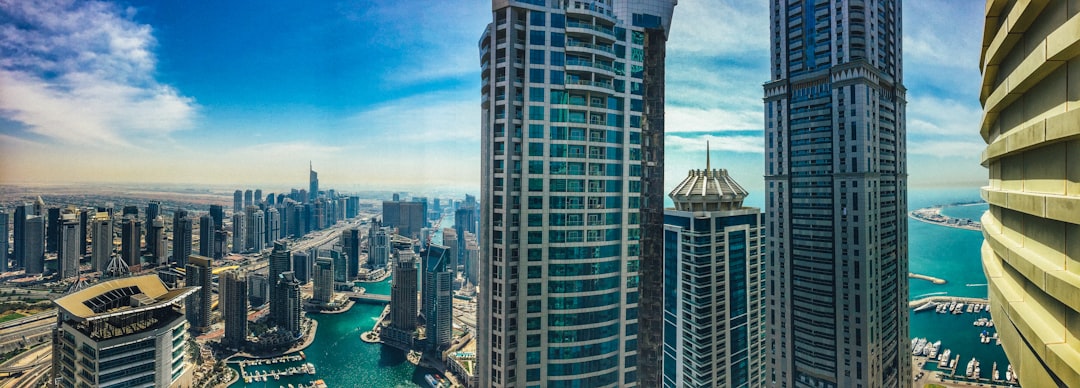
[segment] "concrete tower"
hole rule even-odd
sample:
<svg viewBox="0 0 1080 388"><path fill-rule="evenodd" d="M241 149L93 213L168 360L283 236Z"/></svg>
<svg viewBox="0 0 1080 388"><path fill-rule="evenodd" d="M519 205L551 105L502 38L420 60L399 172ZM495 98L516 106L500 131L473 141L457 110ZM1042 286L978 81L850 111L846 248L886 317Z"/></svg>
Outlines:
<svg viewBox="0 0 1080 388"><path fill-rule="evenodd" d="M212 280L212 258L196 255L191 255L185 261L185 286L190 287L199 286L199 290L189 297L186 306L186 315L192 329L198 332L205 332L210 328L211 320L210 321L212 291L213 287Z"/></svg>
<svg viewBox="0 0 1080 388"><path fill-rule="evenodd" d="M243 206L243 190L236 190L234 193L233 204L233 208L232 210L234 214L242 212Z"/></svg>
<svg viewBox="0 0 1080 388"><path fill-rule="evenodd" d="M328 257L320 257L315 260L313 276L313 286L312 303L323 305L329 303L332 299L334 287L334 263L332 259Z"/></svg>
<svg viewBox="0 0 1080 388"><path fill-rule="evenodd" d="M1080 387L1080 211L1080 49L1080 10L1075 2L1061 0L1026 2L986 1L981 60L982 80L980 96L984 112L979 131L987 146L982 155L982 165L989 169L989 184L982 189L982 196L989 204L989 211L982 216L983 234L982 261L989 286L990 309L1005 352L1023 387Z"/></svg>
<svg viewBox="0 0 1080 388"><path fill-rule="evenodd" d="M188 257L192 254L193 238L193 219L188 216L187 211L178 208L174 213L173 222L172 253L172 260L175 261L177 266L184 266Z"/></svg>
<svg viewBox="0 0 1080 388"><path fill-rule="evenodd" d="M395 275L392 279L390 308L391 324L383 332L384 338L389 342L407 346L411 345L416 328L416 320L418 311L417 300L417 280L416 255L410 250L403 250L396 253L392 271Z"/></svg>
<svg viewBox="0 0 1080 388"><path fill-rule="evenodd" d="M309 160L309 189L308 194L309 196L308 201L314 202L318 197L319 188L318 173L314 170L312 165Z"/></svg>
<svg viewBox="0 0 1080 388"><path fill-rule="evenodd" d="M479 302L477 371L482 386L509 387L578 385L585 386L660 386L662 316L652 313L662 309L663 102L666 35L675 4L674 0L588 1L493 0L492 19L479 41L482 76L482 181L480 225Z"/></svg>
<svg viewBox="0 0 1080 388"><path fill-rule="evenodd" d="M220 299L221 311L225 326L225 331L222 343L229 347L239 349L243 348L246 343L248 328L248 286L247 277L244 272L236 270L230 270L221 275Z"/></svg>
<svg viewBox="0 0 1080 388"><path fill-rule="evenodd" d="M57 259L58 265L57 269L60 275L61 279L71 278L79 275L79 265L82 255L79 251L80 244L79 239L80 235L79 230L80 225L75 214L68 213L63 215L67 218L62 218L59 230L58 247L58 254Z"/></svg>
<svg viewBox="0 0 1080 388"><path fill-rule="evenodd" d="M863 0L855 1L770 1L771 79L764 85L765 109L767 266L769 271L769 307L770 385L782 387L910 386L908 283L905 99L901 55L901 2L897 0Z"/></svg>
<svg viewBox="0 0 1080 388"><path fill-rule="evenodd" d="M200 232L199 255L212 258L217 257L217 253L215 250L215 220L209 213L200 217Z"/></svg>
<svg viewBox="0 0 1080 388"><path fill-rule="evenodd" d="M450 345L452 338L452 304L453 300L452 289L452 273L447 266L450 256L446 246L431 244L424 254L424 278L422 295L426 328L427 341L425 345L432 350L441 351Z"/></svg>
<svg viewBox="0 0 1080 388"><path fill-rule="evenodd" d="M91 235L92 239L91 248L91 270L104 273L106 271L114 253L114 230L113 221L107 212L96 212L91 223Z"/></svg>

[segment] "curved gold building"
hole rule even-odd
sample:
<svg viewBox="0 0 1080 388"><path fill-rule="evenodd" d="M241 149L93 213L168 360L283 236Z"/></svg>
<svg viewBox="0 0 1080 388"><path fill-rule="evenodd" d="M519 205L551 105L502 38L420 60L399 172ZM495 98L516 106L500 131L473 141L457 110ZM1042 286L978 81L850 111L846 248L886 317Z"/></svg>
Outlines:
<svg viewBox="0 0 1080 388"><path fill-rule="evenodd" d="M989 185L982 190L982 197L991 204L983 219L985 242L982 249L983 266L988 279L991 308L1006 353L1024 387L1080 386L1080 13L1080 4L1072 0L991 0L987 2L981 61L983 80L980 97L984 110L980 131L988 145L981 160L989 170Z"/></svg>

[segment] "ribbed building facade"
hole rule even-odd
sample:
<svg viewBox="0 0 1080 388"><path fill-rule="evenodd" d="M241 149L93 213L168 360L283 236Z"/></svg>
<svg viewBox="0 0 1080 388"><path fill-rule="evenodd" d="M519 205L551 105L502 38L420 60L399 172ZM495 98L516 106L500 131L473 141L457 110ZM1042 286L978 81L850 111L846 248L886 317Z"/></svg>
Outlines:
<svg viewBox="0 0 1080 388"><path fill-rule="evenodd" d="M675 0L604 1L493 0L491 21L479 41L482 76L482 191L480 215L478 325L478 375L481 386L502 387L608 387L659 386L661 316L639 311L661 311L663 167L663 67L667 34Z"/></svg>
<svg viewBox="0 0 1080 388"><path fill-rule="evenodd" d="M980 132L987 145L981 161L989 170L989 184L982 189L982 197L991 205L982 218L983 234L982 260L989 286L990 309L1005 352L1021 384L1026 387L1080 386L1080 7L1074 2L1059 0L1026 2L993 0L987 1L981 60L982 81L980 97L984 109Z"/></svg>
<svg viewBox="0 0 1080 388"><path fill-rule="evenodd" d="M764 266L762 255L763 228L760 209L741 205L748 193L723 170L715 170L708 167L704 170L691 170L688 175L670 194L675 206L665 211L664 304L664 334L663 387L680 387L761 387L766 385L765 308Z"/></svg>
<svg viewBox="0 0 1080 388"><path fill-rule="evenodd" d="M911 371L908 298L907 201L905 102L901 56L901 0L798 1L770 0L771 80L764 84L765 118L766 245L769 297L769 383L776 387L845 387L910 386Z"/></svg>

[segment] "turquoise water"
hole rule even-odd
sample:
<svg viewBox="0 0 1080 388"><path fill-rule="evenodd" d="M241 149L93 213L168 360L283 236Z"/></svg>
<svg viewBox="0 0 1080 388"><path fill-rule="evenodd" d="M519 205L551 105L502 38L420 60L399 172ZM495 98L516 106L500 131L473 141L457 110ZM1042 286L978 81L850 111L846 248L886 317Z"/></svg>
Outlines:
<svg viewBox="0 0 1080 388"><path fill-rule="evenodd" d="M366 344L359 340L359 333L371 329L383 306L359 304L346 313L334 315L312 315L319 323L318 334L314 342L305 352L318 369L315 378L324 379L329 386L400 387L426 386L422 375L432 372L417 368L406 361L403 353L380 345ZM911 271L946 279L948 284L938 285L915 279L910 279L910 295L913 299L930 293L985 298L987 290L980 260L981 232L933 225L908 218L909 232L909 255ZM911 313L911 337L927 337L932 342L939 340L956 355L961 355L960 369L964 367L974 354L983 364L983 375L989 378L991 364L997 361L1003 377L1007 359L999 346L979 343L979 333L987 328L973 326L972 322L980 317L988 317L988 313L952 315L929 312ZM956 189L910 190L909 209L915 209L937 205L979 201L978 188ZM978 219L986 209L984 205L943 208L943 214L954 217ZM274 387L290 384L308 383L313 377L304 376L248 385ZM359 283L371 293L390 294L390 279L377 283ZM760 197L748 198L747 205L760 207ZM443 228L453 225L453 216L443 218ZM296 364L274 365L278 370Z"/></svg>
<svg viewBox="0 0 1080 388"><path fill-rule="evenodd" d="M307 356L307 360L316 366L316 376L296 376L248 384L238 381L232 387L275 387L310 383L314 379L322 379L331 387L370 387L377 388L426 386L424 375L435 371L417 367L407 361L404 352L377 344L364 343L359 338L360 333L371 329L383 309L383 305L367 304L356 304L347 312L340 314L314 314L308 315L319 322L316 339L304 352ZM377 283L359 283L371 293L389 294L390 279ZM250 367L245 370L285 369L302 363L295 362L268 366Z"/></svg>
<svg viewBox="0 0 1080 388"><path fill-rule="evenodd" d="M936 285L924 280L910 279L910 295L912 299L934 294L985 298L987 294L986 280L981 264L980 251L983 240L981 231L966 230L941 226L914 220L909 217L909 268L913 272L944 279L948 282L943 285ZM1000 345L979 343L979 334L986 329L992 336L994 328L977 327L971 324L980 317L990 317L989 313L939 314L932 311L911 312L910 336L927 338L932 342L942 340L942 352L946 347L952 350L952 357L962 356L958 365L961 375L969 360L974 356L978 358L981 364L983 377L990 377L992 364L997 361L1002 379L1008 362ZM909 210L938 205L980 201L978 188L944 190L910 190ZM970 206L952 206L942 209L942 215L978 220L989 207L984 203ZM932 363L928 369L936 369L936 363Z"/></svg>

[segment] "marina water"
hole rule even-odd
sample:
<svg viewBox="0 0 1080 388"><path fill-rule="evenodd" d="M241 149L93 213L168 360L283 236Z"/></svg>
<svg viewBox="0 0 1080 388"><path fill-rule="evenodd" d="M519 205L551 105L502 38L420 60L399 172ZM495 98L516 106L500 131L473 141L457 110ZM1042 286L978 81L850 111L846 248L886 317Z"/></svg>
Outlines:
<svg viewBox="0 0 1080 388"><path fill-rule="evenodd" d="M252 387L272 387L307 384L314 379L323 379L330 387L357 386L377 388L426 386L423 376L434 371L415 367L407 361L404 352L376 344L366 344L359 339L360 333L371 329L382 310L382 305L356 304L350 311L340 314L310 315L320 323L315 340L305 352L307 360L316 366L317 373L314 377L306 375L246 384ZM983 240L981 232L940 226L909 219L909 250L910 268L913 272L945 279L947 284L936 285L924 280L910 279L910 295L912 299L934 295L960 296L985 298L987 294L986 280L981 266L980 249ZM984 329L993 334L994 328L977 327L971 323L981 317L989 317L989 313L939 314L931 310L911 314L911 337L928 338L929 342L942 341L941 351L947 348L952 350L952 356L961 355L957 373L962 375L967 363L973 356L980 360L983 377L990 377L992 363L997 362L1002 379L1008 362L1000 345L979 343L979 335ZM909 195L909 210L939 205L976 202L980 200L977 188L957 189L912 189ZM943 215L978 220L988 207L984 204L944 208ZM379 283L361 283L370 293L389 294L389 279ZM288 368L302 363L288 363L246 368L250 371ZM759 193L746 200L747 206L761 207L763 199ZM453 226L453 216L444 217L442 227ZM241 380L232 387L245 386ZM936 369L936 363L930 363L929 369Z"/></svg>

